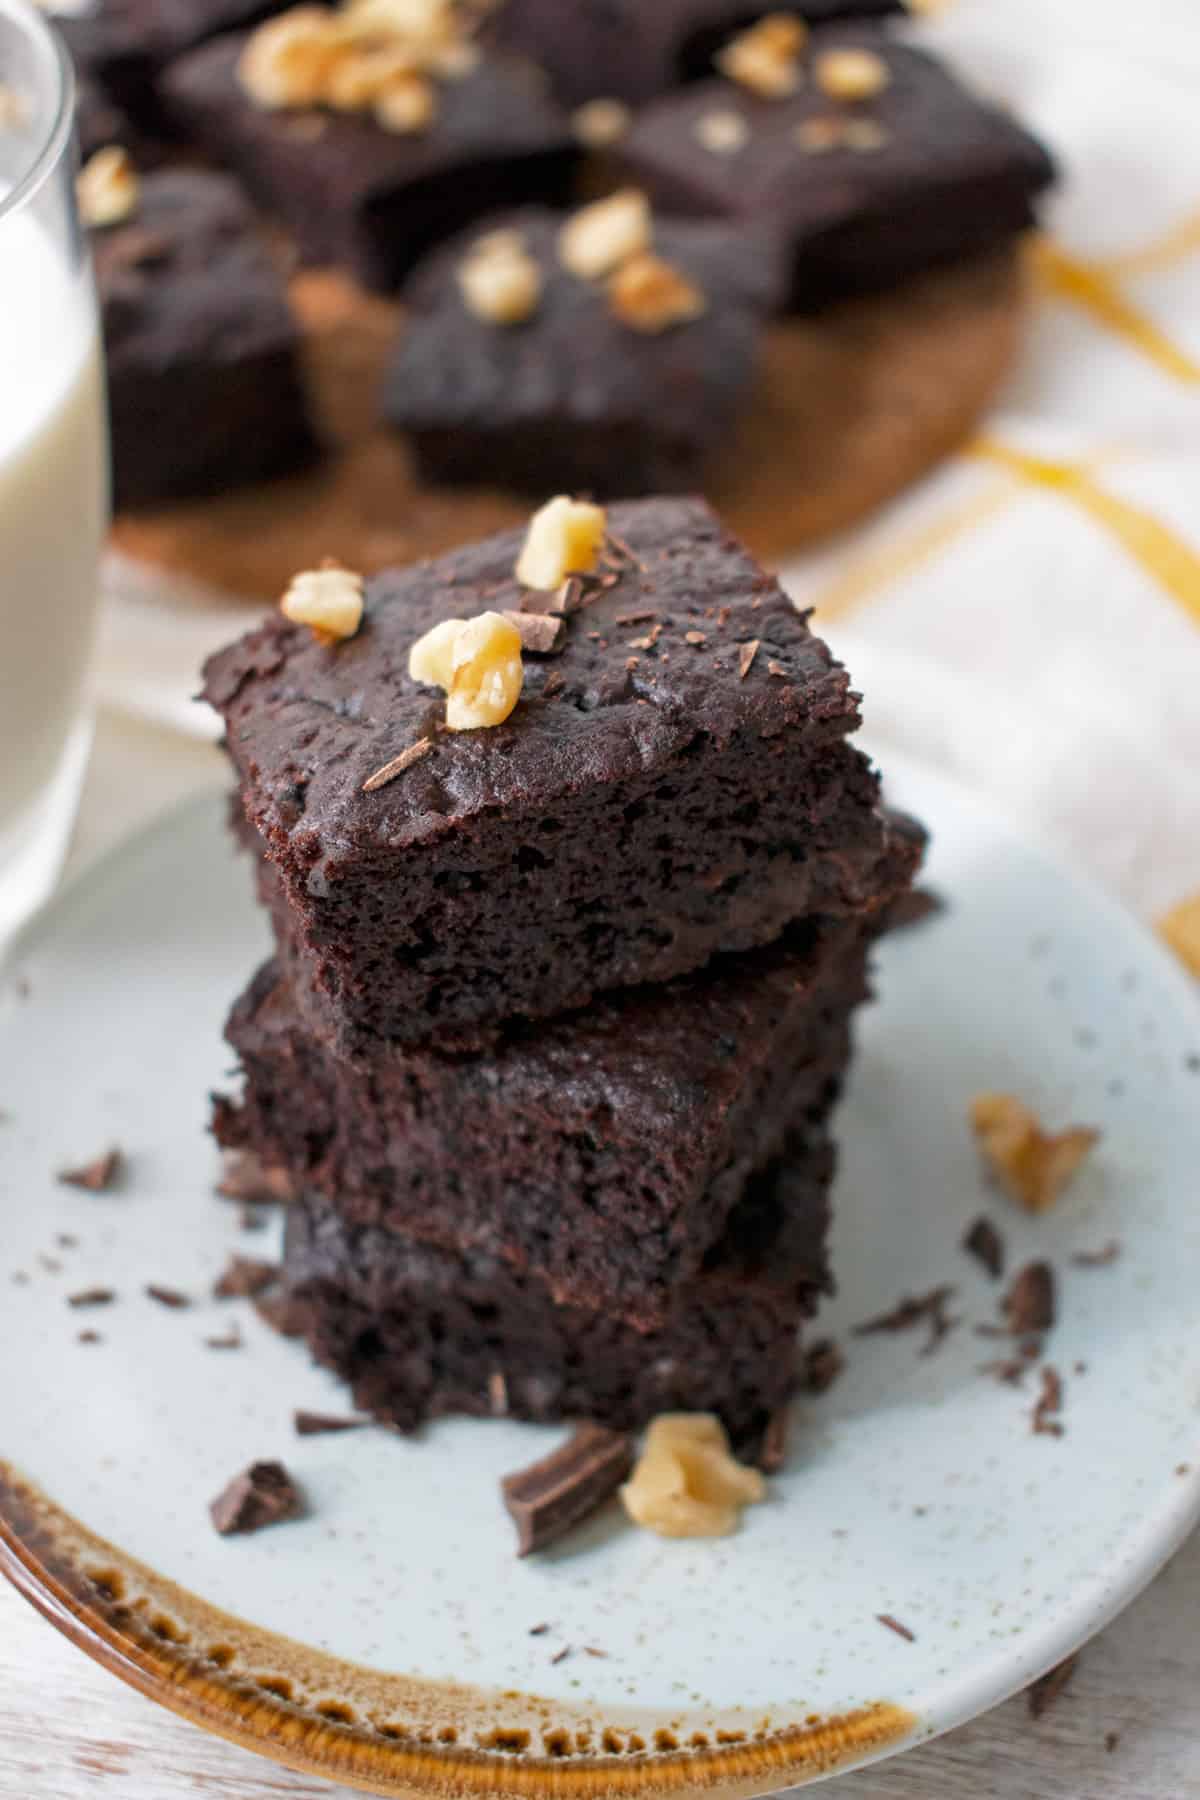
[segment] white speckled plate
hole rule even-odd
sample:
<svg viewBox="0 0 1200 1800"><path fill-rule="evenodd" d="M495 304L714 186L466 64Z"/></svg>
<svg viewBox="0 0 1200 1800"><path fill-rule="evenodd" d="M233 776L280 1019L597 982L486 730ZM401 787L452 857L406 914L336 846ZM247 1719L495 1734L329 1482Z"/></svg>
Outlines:
<svg viewBox="0 0 1200 1800"><path fill-rule="evenodd" d="M949 910L886 943L840 1132L845 1145L833 1246L842 1291L821 1322L850 1349L849 1370L825 1397L798 1404L789 1464L737 1537L718 1543L667 1543L628 1528L614 1507L556 1552L518 1564L496 1483L558 1435L507 1423L447 1422L412 1442L382 1432L295 1439L292 1409L345 1410L338 1388L240 1304L205 1298L230 1249L263 1253L212 1192L217 1158L205 1135L206 1093L227 1075L220 1021L266 943L213 796L126 848L46 914L21 944L0 995L0 1563L57 1624L126 1677L193 1718L283 1760L381 1792L762 1792L882 1753L958 1723L1030 1680L1094 1632L1150 1578L1200 1512L1200 1009L1182 976L1137 925L936 778L901 766L892 793L933 825L931 876ZM1064 1437L1031 1433L1032 1394L979 1373L998 1348L972 1328L995 1318L999 1290L958 1247L964 1226L986 1208L1006 1236L1011 1266L1044 1255L1061 1273L1061 1321L1046 1350L1065 1380ZM964 1126L969 1097L984 1087L1017 1091L1054 1123L1095 1123L1104 1135L1094 1161L1051 1217L1024 1218L984 1188ZM306 1519L250 1539L218 1539L206 1503L236 1469L259 1456L283 1456L311 1501ZM963 1322L934 1356L921 1355L922 1333L850 1339L851 1325L943 1281ZM52 1172L118 1141L129 1151L129 1180L119 1192L95 1195L56 1185ZM89 1316L67 1308L66 1295L96 1284L117 1290L116 1303ZM148 1281L195 1295L191 1310L167 1311L143 1296ZM217 1353L201 1342L237 1315L246 1347ZM1071 1262L1113 1238L1124 1254L1103 1269ZM914 1642L880 1625L881 1612L902 1621Z"/></svg>

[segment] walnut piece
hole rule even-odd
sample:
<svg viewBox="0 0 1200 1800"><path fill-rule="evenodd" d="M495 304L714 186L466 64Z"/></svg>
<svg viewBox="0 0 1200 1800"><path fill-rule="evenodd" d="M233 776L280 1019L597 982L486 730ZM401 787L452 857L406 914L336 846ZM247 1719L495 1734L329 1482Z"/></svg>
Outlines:
<svg viewBox="0 0 1200 1800"><path fill-rule="evenodd" d="M761 98L777 99L789 96L799 87L801 75L799 61L807 36L807 29L802 21L789 14L770 14L732 39L716 56L715 63L722 74Z"/></svg>
<svg viewBox="0 0 1200 1800"><path fill-rule="evenodd" d="M390 47L352 47L334 61L329 71L322 99L333 109L352 112L370 109L391 87L402 86L418 77L412 56L405 48Z"/></svg>
<svg viewBox="0 0 1200 1800"><path fill-rule="evenodd" d="M457 271L458 283L468 310L480 319L492 324L511 325L527 320L537 310L542 294L542 276L538 264L528 252L519 233L514 231L497 231L485 235L474 244Z"/></svg>
<svg viewBox="0 0 1200 1800"><path fill-rule="evenodd" d="M1036 1114L1010 1094L986 1093L976 1096L971 1105L970 1120L985 1165L1007 1194L1029 1213L1049 1211L1100 1138L1093 1128L1075 1127L1058 1134L1045 1133Z"/></svg>
<svg viewBox="0 0 1200 1800"><path fill-rule="evenodd" d="M694 126L694 135L703 148L713 154L722 155L736 154L745 146L749 136L749 127L743 115L728 109L717 109L697 117Z"/></svg>
<svg viewBox="0 0 1200 1800"><path fill-rule="evenodd" d="M445 726L452 731L494 727L508 718L516 705L524 682L520 633L502 614L488 611L468 620L453 619L440 622L416 641L410 652L409 671L411 679L443 688L447 694Z"/></svg>
<svg viewBox="0 0 1200 1800"><path fill-rule="evenodd" d="M611 147L626 136L632 121L630 109L621 101L610 98L596 98L580 106L572 116L572 128L577 142L587 149L599 150Z"/></svg>
<svg viewBox="0 0 1200 1800"><path fill-rule="evenodd" d="M817 86L829 97L845 102L858 102L875 96L889 85L891 77L886 61L871 50L847 47L822 53L814 60L814 76Z"/></svg>
<svg viewBox="0 0 1200 1800"><path fill-rule="evenodd" d="M807 154L821 154L830 152L845 144L845 129L847 121L839 117L815 116L804 120L796 126L794 133L795 140Z"/></svg>
<svg viewBox="0 0 1200 1800"><path fill-rule="evenodd" d="M303 4L264 22L248 38L237 65L237 79L243 90L257 106L269 110L316 105L325 98L331 74L346 45L338 34L336 16L326 7Z"/></svg>
<svg viewBox="0 0 1200 1800"><path fill-rule="evenodd" d="M319 639L326 641L349 639L355 635L361 624L364 608L364 578L356 572L331 564L320 569L303 572L295 576L281 600L280 607L285 616L294 623L308 625Z"/></svg>
<svg viewBox="0 0 1200 1800"><path fill-rule="evenodd" d="M523 586L541 591L555 591L571 574L588 574L594 569L606 532L606 513L603 507L561 495L549 501L533 515L515 569L516 578Z"/></svg>
<svg viewBox="0 0 1200 1800"><path fill-rule="evenodd" d="M561 228L558 239L559 260L569 272L583 279L600 279L634 256L650 248L652 233L650 206L645 194L635 189L623 189L609 197L586 206L574 214Z"/></svg>
<svg viewBox="0 0 1200 1800"><path fill-rule="evenodd" d="M640 1457L629 1480L619 1491L626 1510L634 1522L665 1537L715 1537L730 1534L739 1523L741 1508L764 1499L767 1487L762 1473L735 1460L724 1427L715 1414L662 1414L651 1422Z"/></svg>
<svg viewBox="0 0 1200 1800"><path fill-rule="evenodd" d="M704 293L679 268L648 252L631 259L609 280L608 293L612 312L626 325L641 332L655 334L699 317L706 311Z"/></svg>
<svg viewBox="0 0 1200 1800"><path fill-rule="evenodd" d="M125 222L135 213L140 197L140 180L131 159L123 147L112 145L96 151L79 173L76 181L77 201L81 220L87 228L98 229Z"/></svg>
<svg viewBox="0 0 1200 1800"><path fill-rule="evenodd" d="M1200 978L1200 893L1176 906L1159 921L1158 930L1163 939L1191 972Z"/></svg>
<svg viewBox="0 0 1200 1800"><path fill-rule="evenodd" d="M431 124L436 112L436 96L432 84L421 76L411 75L389 84L374 103L374 116L377 124L386 131L397 135L414 134L424 130Z"/></svg>

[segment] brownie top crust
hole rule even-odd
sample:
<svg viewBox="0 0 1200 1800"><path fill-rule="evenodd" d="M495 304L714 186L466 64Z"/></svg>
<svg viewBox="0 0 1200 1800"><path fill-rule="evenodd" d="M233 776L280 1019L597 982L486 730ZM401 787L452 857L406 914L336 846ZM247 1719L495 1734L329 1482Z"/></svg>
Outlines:
<svg viewBox="0 0 1200 1800"><path fill-rule="evenodd" d="M523 695L507 722L490 730L443 732L443 698L408 678L408 655L415 640L440 620L519 608L530 597L513 575L524 533L510 531L437 559L381 574L367 584L365 618L356 638L329 648L278 614L208 661L202 696L223 715L248 818L274 848L308 863L310 889L321 858L333 863L435 841L466 819L509 809L535 811L570 802L571 796L665 767L690 751L720 749L733 738L810 740L814 753L858 727L860 713L848 676L785 595L699 499L630 501L608 509L612 582L567 619L564 650L554 657L526 657ZM361 791L369 775L427 736L433 747L398 778L371 794Z"/></svg>
<svg viewBox="0 0 1200 1800"><path fill-rule="evenodd" d="M780 230L814 235L856 216L912 204L939 191L1010 192L1032 197L1052 181L1055 168L1046 150L1003 109L980 98L936 58L882 29L866 25L830 25L814 30L803 52L806 68L831 51L864 50L886 67L886 84L869 98L847 105L831 98L808 76L785 98L761 98L725 78L702 82L661 99L638 114L620 151L635 176L645 168L669 175L703 211L768 215ZM744 147L735 155L712 154L701 146L702 121L715 111L737 114L747 128ZM841 137L833 128L845 121L875 131L869 149L853 130ZM830 138L806 145L804 132L830 125Z"/></svg>

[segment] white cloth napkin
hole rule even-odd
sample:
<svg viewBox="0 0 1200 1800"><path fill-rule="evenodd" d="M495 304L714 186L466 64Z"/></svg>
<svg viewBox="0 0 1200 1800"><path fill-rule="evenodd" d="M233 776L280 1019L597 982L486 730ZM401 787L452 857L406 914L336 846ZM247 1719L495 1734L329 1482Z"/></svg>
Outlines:
<svg viewBox="0 0 1200 1800"><path fill-rule="evenodd" d="M914 34L951 59L978 87L1010 103L1054 147L1065 172L1034 256L1034 314L1023 360L978 441L855 533L791 564L784 578L856 675L873 744L895 743L966 778L1040 827L1150 919L1194 897L1200 922L1200 115L1200 0L928 0ZM202 655L246 625L245 608L208 590L156 576L111 556L99 673L103 699L190 734L213 733L214 721L190 701Z"/></svg>

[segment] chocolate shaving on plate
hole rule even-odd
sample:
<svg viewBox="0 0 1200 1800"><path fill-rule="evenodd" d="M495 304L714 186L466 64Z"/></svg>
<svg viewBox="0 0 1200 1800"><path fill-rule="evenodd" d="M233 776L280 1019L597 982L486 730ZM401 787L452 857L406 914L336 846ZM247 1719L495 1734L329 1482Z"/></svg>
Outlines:
<svg viewBox="0 0 1200 1800"><path fill-rule="evenodd" d="M504 1503L518 1530L518 1554L522 1557L548 1546L600 1507L629 1475L633 1460L632 1437L592 1424L583 1424L556 1452L502 1479L501 1488Z"/></svg>
<svg viewBox="0 0 1200 1800"><path fill-rule="evenodd" d="M236 1350L242 1348L244 1343L239 1330L235 1324L227 1333L207 1337L203 1340L206 1347L215 1350Z"/></svg>
<svg viewBox="0 0 1200 1800"><path fill-rule="evenodd" d="M234 1478L210 1506L211 1517L218 1534L225 1535L252 1532L298 1517L303 1509L299 1490L283 1465L276 1461L258 1461Z"/></svg>
<svg viewBox="0 0 1200 1800"><path fill-rule="evenodd" d="M371 1421L368 1417L328 1415L298 1408L293 1415L294 1429L299 1436L310 1436L341 1433L361 1429L369 1425Z"/></svg>
<svg viewBox="0 0 1200 1800"><path fill-rule="evenodd" d="M387 785L424 756L433 748L433 740L429 737L423 737L409 746L395 757L372 773L361 785L362 793L371 793Z"/></svg>
<svg viewBox="0 0 1200 1800"><path fill-rule="evenodd" d="M178 1290L158 1284L146 1284L144 1291L147 1296L168 1309L179 1310L190 1307L192 1303L190 1297Z"/></svg>
<svg viewBox="0 0 1200 1800"><path fill-rule="evenodd" d="M1028 1690L1029 1712L1034 1719L1039 1719L1063 1691L1071 1680L1079 1663L1079 1655L1075 1653L1069 1656L1033 1683Z"/></svg>
<svg viewBox="0 0 1200 1800"><path fill-rule="evenodd" d="M84 1345L94 1345L103 1342L101 1334L93 1329L84 1329L77 1334L77 1341Z"/></svg>
<svg viewBox="0 0 1200 1800"><path fill-rule="evenodd" d="M96 1307L111 1304L116 1298L115 1292L108 1288L97 1286L79 1291L67 1297L67 1304L71 1307L77 1309Z"/></svg>
<svg viewBox="0 0 1200 1800"><path fill-rule="evenodd" d="M58 1172L57 1179L60 1183L93 1192L103 1192L114 1188L123 1172L124 1160L122 1151L116 1146L91 1161L78 1167L64 1169Z"/></svg>
<svg viewBox="0 0 1200 1800"><path fill-rule="evenodd" d="M1120 1258L1122 1248L1118 1240L1109 1240L1101 1249L1094 1251L1081 1251L1073 1254L1070 1260L1073 1266L1083 1269L1094 1269L1110 1266Z"/></svg>
<svg viewBox="0 0 1200 1800"><path fill-rule="evenodd" d="M950 1284L944 1284L920 1296L906 1296L889 1312L855 1326L853 1332L855 1336L900 1332L910 1329L923 1322L929 1325L930 1335L921 1353L928 1354L933 1352L959 1321L946 1314L946 1303L955 1290Z"/></svg>
<svg viewBox="0 0 1200 1800"><path fill-rule="evenodd" d="M979 1262L989 1276L996 1280L1003 1274L1005 1263L1005 1245L1000 1232L988 1218L980 1216L968 1229L962 1240L962 1248Z"/></svg>
<svg viewBox="0 0 1200 1800"><path fill-rule="evenodd" d="M233 1254L230 1258L225 1269L214 1284L213 1292L214 1298L250 1298L263 1293L279 1279L279 1266L273 1263Z"/></svg>
<svg viewBox="0 0 1200 1800"><path fill-rule="evenodd" d="M912 1643L916 1641L915 1635L907 1626L890 1614L883 1613L876 1615L877 1621L907 1642Z"/></svg>
<svg viewBox="0 0 1200 1800"><path fill-rule="evenodd" d="M562 653L566 640L566 622L561 614L507 611L502 615L518 630L523 651L530 654L547 656Z"/></svg>
<svg viewBox="0 0 1200 1800"><path fill-rule="evenodd" d="M1050 1364L1041 1369L1041 1391L1032 1414L1032 1429L1034 1434L1061 1437L1064 1433L1064 1427L1057 1416L1062 1411L1063 1395L1063 1383L1057 1370Z"/></svg>
<svg viewBox="0 0 1200 1800"><path fill-rule="evenodd" d="M1026 1265L1017 1273L1002 1303L1003 1312L1011 1333L1017 1336L1048 1331L1056 1321L1056 1283L1053 1270L1046 1261L1035 1261Z"/></svg>

